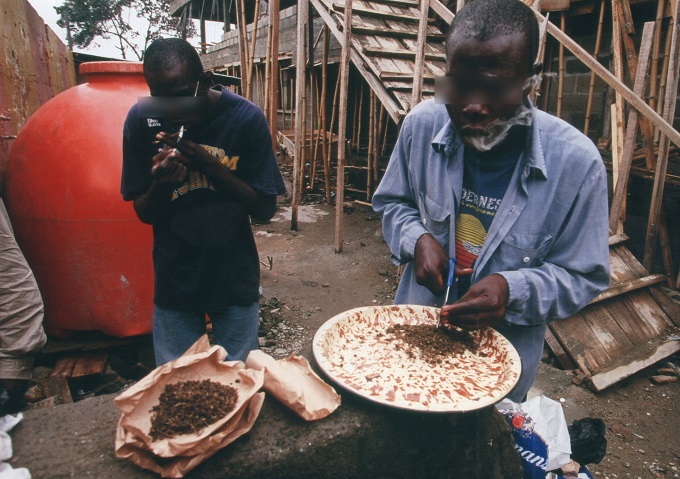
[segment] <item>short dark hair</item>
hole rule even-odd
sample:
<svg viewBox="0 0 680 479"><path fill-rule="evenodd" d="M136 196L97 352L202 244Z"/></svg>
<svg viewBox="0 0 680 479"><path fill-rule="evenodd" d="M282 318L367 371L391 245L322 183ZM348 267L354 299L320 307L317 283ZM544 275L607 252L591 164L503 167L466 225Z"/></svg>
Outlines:
<svg viewBox="0 0 680 479"><path fill-rule="evenodd" d="M530 48L529 67L531 71L539 49L539 28L537 19L531 8L519 0L469 0L454 18L448 29L447 41L451 39L454 32L462 35L467 38L472 38L480 42L484 42L497 35L505 35L517 33L526 33Z"/></svg>
<svg viewBox="0 0 680 479"><path fill-rule="evenodd" d="M188 70L198 77L203 71L203 66L197 51L189 42L180 38L162 38L154 41L149 45L144 54L143 63L143 67L145 72L157 74L170 69L178 63L184 63L188 66Z"/></svg>

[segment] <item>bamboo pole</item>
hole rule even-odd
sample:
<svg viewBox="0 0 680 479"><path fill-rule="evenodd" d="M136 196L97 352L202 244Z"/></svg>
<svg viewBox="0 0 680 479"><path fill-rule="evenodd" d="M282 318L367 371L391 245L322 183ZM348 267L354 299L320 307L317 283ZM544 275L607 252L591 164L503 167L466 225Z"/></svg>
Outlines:
<svg viewBox="0 0 680 479"><path fill-rule="evenodd" d="M562 107L563 94L564 80L564 45L560 42L559 51L559 58L558 81L558 92L557 103L556 116L561 119ZM560 28L564 33L566 27L566 13L561 11Z"/></svg>
<svg viewBox="0 0 680 479"><path fill-rule="evenodd" d="M279 69L279 36L280 14L280 4L279 0L269 0L269 15L272 26L271 54L270 81L270 131L272 139L272 148L277 151L278 129L278 113L279 95L278 91Z"/></svg>
<svg viewBox="0 0 680 479"><path fill-rule="evenodd" d="M621 28L621 34L622 38L627 60L630 78L634 80L636 78L638 69L638 58L633 37L629 32L630 28ZM654 154L654 142L652 126L647 118L640 116L636 125L639 125L640 130L645 141L645 146L644 150L648 165L653 165L655 161ZM625 11L630 11L629 0L616 0L616 12L619 18L619 25L624 25L623 21L626 17ZM640 90L636 92L640 98L644 98L645 86L643 83ZM647 73L647 66L644 67L643 75ZM644 81L647 75L644 75L642 80ZM645 41L652 42L652 38Z"/></svg>
<svg viewBox="0 0 680 479"><path fill-rule="evenodd" d="M247 72L245 66L248 62L247 58L248 58L246 47L247 41L247 35L245 35L245 16L242 8L244 0L237 0L238 4L236 9L239 32L239 38L238 36L241 76L241 94L245 95L247 91L247 85L248 81L247 76Z"/></svg>
<svg viewBox="0 0 680 479"><path fill-rule="evenodd" d="M622 32L620 18L618 14L617 4L619 4L619 0L612 0L612 60L614 75L618 81L623 82L624 73L623 67ZM615 91L616 119L616 125L623 124L625 113L625 105L622 95L617 91ZM615 133L614 128L612 130L612 137ZM611 125L614 125L613 120Z"/></svg>
<svg viewBox="0 0 680 479"><path fill-rule="evenodd" d="M272 64L271 60L272 52L272 37L273 25L270 20L268 25L267 46L265 60L264 92L263 107L264 112L267 119L271 126L270 107L270 99L271 95L270 86L271 68Z"/></svg>
<svg viewBox="0 0 680 479"><path fill-rule="evenodd" d="M302 109L300 113L302 116L302 123L304 127L302 131L302 149L300 165L300 173L299 177L300 183L299 188L300 198L301 200L305 192L304 185L304 176L307 160L306 156L307 152L307 118L307 110L308 106L307 101L308 95L307 90L310 86L308 82L305 86L306 86L302 101ZM307 72L305 72L306 80L308 80L307 76Z"/></svg>
<svg viewBox="0 0 680 479"><path fill-rule="evenodd" d="M374 182L377 186L378 179L379 163L381 155L380 144L379 139L382 133L382 127L385 116L386 111L383 106L379 102L380 110L380 116L378 124L378 133L376 137L376 145L375 160L373 166L373 176ZM386 123L384 128L386 131Z"/></svg>
<svg viewBox="0 0 680 479"><path fill-rule="evenodd" d="M250 55L248 69L248 76L247 74L248 82L247 81L248 88L246 94L246 98L252 101L253 75L254 61L256 48L257 34L259 19L260 4L260 0L255 0L255 8L253 26L251 41Z"/></svg>
<svg viewBox="0 0 680 479"><path fill-rule="evenodd" d="M622 144L623 128L623 123L618 111L616 103L610 106L611 112L612 134L611 139L612 167L613 189L619 185L623 185L626 183L618 181L621 169ZM622 206L617 217L610 214L610 234L623 234L623 223L625 211L625 197L622 201Z"/></svg>
<svg viewBox="0 0 680 479"><path fill-rule="evenodd" d="M652 56L652 60L650 76L649 99L648 103L652 109L656 109L657 99L656 94L657 94L659 58L661 45L663 17L666 0L658 0L655 22L655 32Z"/></svg>
<svg viewBox="0 0 680 479"><path fill-rule="evenodd" d="M588 136L592 111L593 97L594 93L595 81L596 76L594 72L591 72L587 105L584 129L584 134ZM606 4L606 0L602 0L600 8L595 47L593 57L597 59L600 51L603 30L604 16Z"/></svg>
<svg viewBox="0 0 680 479"><path fill-rule="evenodd" d="M614 186L614 192L610 214L610 230L615 231L615 227L624 210L624 206L628 181L632 164L632 160L636 137L639 116L637 110L631 109L626 130L625 140L618 138L621 149L617 153L620 163L620 168L617 167L617 174L612 176L616 180ZM631 70L631 74L634 79L634 92L641 94L644 92L646 74L654 31L654 23L648 22L644 27L641 42L639 62L635 75ZM614 152L614 141L612 141L612 152Z"/></svg>
<svg viewBox="0 0 680 479"><path fill-rule="evenodd" d="M325 23L323 27L324 33L323 42L322 65L321 121L322 137L322 151L324 167L324 179L326 195L326 204L331 205L330 174L330 157L327 145L326 110L327 84L327 68L329 48L329 30Z"/></svg>
<svg viewBox="0 0 680 479"><path fill-rule="evenodd" d="M360 90L361 90L359 102L358 113L357 142L356 147L357 151L361 149L361 143L362 119L364 91L364 86L360 79Z"/></svg>
<svg viewBox="0 0 680 479"><path fill-rule="evenodd" d="M281 93L281 97L282 119L282 130L286 132L286 118L287 114L286 107L287 97L287 93L284 88L283 79L283 73L281 69L279 69L279 90Z"/></svg>
<svg viewBox="0 0 680 479"><path fill-rule="evenodd" d="M369 118L369 142L367 154L366 181L366 187L367 201L370 200L370 190L372 186L372 166L374 158L375 128L375 116L376 114L375 109L376 109L375 94L371 89L369 103L370 101Z"/></svg>
<svg viewBox="0 0 680 479"><path fill-rule="evenodd" d="M385 121L385 125L383 133L383 137L381 149L381 157L385 152L387 139L389 127L389 123L390 119L389 120L389 115L387 115Z"/></svg>
<svg viewBox="0 0 680 479"><path fill-rule="evenodd" d="M343 235L344 199L345 177L345 164L346 148L345 141L347 108L339 108L338 131L338 153L336 207L335 244L335 252L340 254L343 250ZM339 105L346 105L349 79L349 68L351 44L351 34L352 0L345 0L343 32L344 34L344 41L341 54L340 89Z"/></svg>
<svg viewBox="0 0 680 479"><path fill-rule="evenodd" d="M549 47L549 53L547 56L548 59L547 66L545 73L546 80L543 86L543 90L541 102L541 110L547 111L549 103L550 91L552 80L552 66L554 55L554 45L552 42Z"/></svg>
<svg viewBox="0 0 680 479"><path fill-rule="evenodd" d="M329 131L331 136L331 140L330 140L328 149L328 153L329 159L331 156L331 146L332 142L333 134L334 123L336 115L337 103L339 97L340 83L341 76L339 71L336 81L334 92L330 125Z"/></svg>
<svg viewBox="0 0 680 479"><path fill-rule="evenodd" d="M353 112L352 133L352 137L350 143L350 147L354 150L359 150L356 144L357 132L357 128L359 113L357 108L359 96L359 88L355 88L354 93ZM360 86L361 79L360 77L356 83Z"/></svg>
<svg viewBox="0 0 680 479"><path fill-rule="evenodd" d="M417 38L412 94L410 105L411 110L422 100L423 76L425 51L427 40L427 31L429 7L429 0L420 0L420 14Z"/></svg>
<svg viewBox="0 0 680 479"><path fill-rule="evenodd" d="M313 88L313 101L312 101L314 113L316 120L313 118L311 123L312 127L312 140L313 144L312 151L310 181L311 190L314 191L317 166L317 155L320 137L319 124L320 110L319 91L316 72L314 66L311 67L311 76ZM314 128L315 124L318 127Z"/></svg>
<svg viewBox="0 0 680 479"><path fill-rule="evenodd" d="M303 100L305 85L306 45L306 40L305 29L307 22L308 0L298 0L297 7L297 20L296 31L297 35L296 62L296 94L295 137L295 150L293 170L293 192L291 206L291 230L298 230L299 178L299 168L304 147L302 143L302 132L305 127L301 113L303 106Z"/></svg>
<svg viewBox="0 0 680 479"><path fill-rule="evenodd" d="M657 102L656 112L661 115L663 111L663 103L660 99L665 97L665 92L670 60L670 53L672 36L671 33L673 31L674 19L671 18L669 24L666 35L666 40L664 50L664 55L662 65L662 70L657 93L658 103ZM658 129L655 129L655 141L658 141L659 137L659 133Z"/></svg>
<svg viewBox="0 0 680 479"><path fill-rule="evenodd" d="M663 136L660 141L651 202L643 264L647 270L651 272L656 246L657 237L662 209L662 203L665 184L665 179L668 163L668 156L670 144L670 140L667 136ZM672 36L667 85L664 100L664 119L669 123L673 121L676 105L680 62L678 55L680 51L678 47L678 24L677 24L680 1L675 1L673 16L674 22L672 28L668 33Z"/></svg>

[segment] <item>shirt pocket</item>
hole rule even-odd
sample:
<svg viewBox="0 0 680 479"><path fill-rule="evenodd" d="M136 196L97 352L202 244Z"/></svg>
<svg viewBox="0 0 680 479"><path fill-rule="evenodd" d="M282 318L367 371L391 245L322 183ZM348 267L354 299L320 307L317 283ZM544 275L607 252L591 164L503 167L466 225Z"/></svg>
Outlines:
<svg viewBox="0 0 680 479"><path fill-rule="evenodd" d="M419 208L422 222L429 233L433 235L442 246L445 246L448 242L450 227L451 212L449 208L434 201L424 193L419 193Z"/></svg>
<svg viewBox="0 0 680 479"><path fill-rule="evenodd" d="M552 242L552 236L547 234L527 235L514 233L506 236L500 244L499 247L498 257L503 265L503 269L507 270L511 270L538 266L544 259Z"/></svg>

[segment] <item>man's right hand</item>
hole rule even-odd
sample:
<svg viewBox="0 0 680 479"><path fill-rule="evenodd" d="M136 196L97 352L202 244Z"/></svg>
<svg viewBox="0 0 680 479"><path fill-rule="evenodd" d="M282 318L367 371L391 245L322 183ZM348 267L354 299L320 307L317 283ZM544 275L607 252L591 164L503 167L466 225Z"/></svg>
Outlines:
<svg viewBox="0 0 680 479"><path fill-rule="evenodd" d="M154 178L160 182L173 183L179 183L185 180L189 171L186 166L180 162L176 156L174 149L161 149L153 158L153 162L154 164L151 170L151 173Z"/></svg>
<svg viewBox="0 0 680 479"><path fill-rule="evenodd" d="M445 290L449 259L446 253L439 243L430 234L426 233L421 236L417 241L415 251L415 257L416 279L417 283L428 288L433 294L438 295L443 294Z"/></svg>

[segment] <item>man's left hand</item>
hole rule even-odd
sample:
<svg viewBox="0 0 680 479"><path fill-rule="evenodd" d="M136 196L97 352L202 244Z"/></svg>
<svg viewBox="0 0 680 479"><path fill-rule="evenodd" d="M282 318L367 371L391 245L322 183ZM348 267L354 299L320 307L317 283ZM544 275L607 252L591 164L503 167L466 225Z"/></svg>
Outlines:
<svg viewBox="0 0 680 479"><path fill-rule="evenodd" d="M156 142L164 144L177 150L173 155L190 170L208 173L213 169L221 164L219 160L200 145L184 138L178 140L178 133L159 132L156 137Z"/></svg>
<svg viewBox="0 0 680 479"><path fill-rule="evenodd" d="M501 321L505 316L509 299L509 288L506 280L502 275L492 274L482 279L470 287L466 294L453 304L443 306L441 312L441 326L453 325L466 330L473 330L488 326L493 326Z"/></svg>

